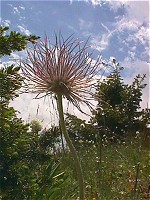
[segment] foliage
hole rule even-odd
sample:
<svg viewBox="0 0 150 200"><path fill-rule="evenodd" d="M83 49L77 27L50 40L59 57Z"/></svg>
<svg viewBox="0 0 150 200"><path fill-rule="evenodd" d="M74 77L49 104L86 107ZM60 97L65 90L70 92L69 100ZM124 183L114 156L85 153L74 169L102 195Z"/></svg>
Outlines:
<svg viewBox="0 0 150 200"><path fill-rule="evenodd" d="M0 71L0 102L8 104L10 100L12 100L16 97L18 96L17 92L20 88L22 84L22 79L18 72L20 68L13 65L12 65L5 68L1 68Z"/></svg>
<svg viewBox="0 0 150 200"><path fill-rule="evenodd" d="M27 186L27 176L29 168L29 163L26 159L26 155L28 154L29 149L29 145L31 138L28 138L27 129L28 131L28 125L24 125L21 120L16 117L15 110L11 107L8 106L10 99L14 99L17 94L16 90L18 90L21 86L21 78L18 73L18 68L11 66L5 69L4 68L0 69L0 80L1 78L0 87L0 134L0 142L1 140L0 155L1 160L0 164L1 172L0 174L1 178L1 187L3 199L10 199L11 197L18 198L17 194L26 195L23 191ZM20 186L24 183L24 188Z"/></svg>
<svg viewBox="0 0 150 200"><path fill-rule="evenodd" d="M69 114L67 114L66 121L67 131L68 129L68 134L69 134L71 139L73 142L77 147L77 149L79 149L81 145L89 146L91 144L96 143L97 137L96 139L96 135L97 131L95 126L94 126L90 123L86 123L86 121L78 118L76 116Z"/></svg>
<svg viewBox="0 0 150 200"><path fill-rule="evenodd" d="M47 195L51 196L51 200L56 194L58 194L62 187L63 179L63 174L58 170L58 166L54 162L48 163L53 160L50 152L44 146L46 142L45 137L47 132L43 133L41 136L37 133L40 131L41 127L35 120L31 122L32 131L29 133L28 125L24 125L21 119L17 118L15 110L11 107L9 107L9 101L17 96L17 92L21 85L22 80L18 72L19 68L14 67L10 66L11 67L0 69L0 76L1 80L0 89L1 93L0 104L0 139L1 143L0 148L0 181L1 193L2 199L6 200L12 199L16 200L21 199L32 199L37 198L37 194L41 191L41 195ZM47 188L44 194L42 192L41 188L45 187ZM46 144L50 147L51 142L49 139L50 144ZM50 184L48 187L48 182Z"/></svg>
<svg viewBox="0 0 150 200"><path fill-rule="evenodd" d="M26 48L27 42L30 42L35 43L36 41L39 37L38 37L34 35L26 36L19 33L20 32L12 31L8 34L10 35L6 35L6 31L10 30L9 29L9 27L4 27L0 26L0 57L4 56L5 55L9 55L13 52L16 51L20 51Z"/></svg>
<svg viewBox="0 0 150 200"><path fill-rule="evenodd" d="M142 134L138 134L133 137L127 136L124 142L121 142L117 144L113 144L106 140L102 142L102 146L91 145L89 146L81 146L79 151L83 169L85 182L85 186L86 190L85 192L87 200L111 200L109 199L116 200L125 199L129 200L134 199L140 200L145 199L149 199L149 170L149 147L144 143L148 142L145 140L144 133ZM71 163L70 158L70 154L66 152L63 158L63 167L66 171L69 177L71 177L70 186L69 188L75 188L72 192L72 196L68 194L65 200L74 200L77 198L77 194L74 183L75 179L75 175L73 171L70 171L70 167ZM67 187L64 193L69 189Z"/></svg>
<svg viewBox="0 0 150 200"><path fill-rule="evenodd" d="M58 192L61 188L63 180L63 173L58 169L58 165L53 161L52 156L41 147L38 133L42 127L33 120L31 124L32 131L29 131L29 124L24 124L22 120L17 117L16 112L13 107L9 107L10 100L14 100L14 98L18 96L18 90L21 88L23 80L19 73L20 67L12 65L7 67L2 67L0 70L0 143L1 141L0 148L0 199L6 200L31 199L37 198L37 194L41 191L42 192L41 188L46 187L48 191L41 195L47 194L54 197ZM5 35L4 32L9 29L0 27L0 56L5 55L9 55L11 52L21 50L25 48L28 40L32 39L36 39L38 37L27 37L15 32L11 32L10 35ZM50 187L48 189L48 182ZM43 195L43 199L45 198Z"/></svg>
<svg viewBox="0 0 150 200"><path fill-rule="evenodd" d="M145 78L145 75L141 76L142 75L137 75L131 85L125 84L122 80L120 73L122 69L116 61L114 61L115 63L115 67L112 73L103 81L98 83L97 90L97 95L98 103L96 111L92 114L94 114L93 121L97 123L101 133L104 135L107 135L115 137L115 136L120 137L124 136L128 133L131 132L135 133L136 131L140 130L141 126L141 119L140 119L143 114L143 112L139 110L140 108L140 102L142 101L141 96L142 98L142 89L146 86L143 82Z"/></svg>
<svg viewBox="0 0 150 200"><path fill-rule="evenodd" d="M37 182L39 187L38 188L37 193L34 194L29 197L29 199L34 200L40 200L38 199L45 200L52 200L56 199L61 198L61 194L65 184L66 178L64 172L60 172L60 163L55 163L52 161L53 162L49 162L49 164L44 166L43 170L39 177L37 178Z"/></svg>
<svg viewBox="0 0 150 200"><path fill-rule="evenodd" d="M30 123L30 127L32 132L36 134L38 134L39 131L41 131L42 127L41 123L37 120L33 119Z"/></svg>
<svg viewBox="0 0 150 200"><path fill-rule="evenodd" d="M43 150L48 151L52 151L54 153L59 146L61 141L60 136L60 131L59 127L55 126L56 127L51 127L51 128L47 130L43 130L40 135L39 140L40 145Z"/></svg>

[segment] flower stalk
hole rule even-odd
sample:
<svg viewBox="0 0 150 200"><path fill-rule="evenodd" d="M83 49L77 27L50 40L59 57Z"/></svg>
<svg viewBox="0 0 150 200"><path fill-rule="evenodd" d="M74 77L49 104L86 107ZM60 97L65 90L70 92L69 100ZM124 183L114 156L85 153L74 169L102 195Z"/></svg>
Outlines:
<svg viewBox="0 0 150 200"><path fill-rule="evenodd" d="M61 129L65 139L68 145L74 159L74 163L76 168L77 178L78 176L79 192L79 196L80 200L84 200L84 182L82 170L78 155L77 154L76 150L74 146L71 141L67 131L64 118L63 106L62 99L62 95L60 94L55 95L57 96L57 103L60 123Z"/></svg>

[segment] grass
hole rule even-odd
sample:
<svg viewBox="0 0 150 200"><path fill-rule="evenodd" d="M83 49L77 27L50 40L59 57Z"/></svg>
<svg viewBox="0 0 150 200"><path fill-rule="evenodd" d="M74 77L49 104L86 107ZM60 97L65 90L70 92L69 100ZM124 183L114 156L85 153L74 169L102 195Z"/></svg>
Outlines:
<svg viewBox="0 0 150 200"><path fill-rule="evenodd" d="M86 147L81 145L78 149L78 153L81 161L84 175L85 184L86 192L85 190L86 195L85 199L88 200L136 200L149 199L149 177L150 179L149 173L150 165L149 161L150 159L149 148L147 142L144 138L144 136L140 136L136 135L135 137L128 137L125 142L115 144L104 142L102 146L98 145L89 145ZM76 169L72 170L72 158L70 154L66 152L62 159L62 164L61 168L66 171L65 172L68 178L64 188L61 195L65 198L60 197L60 199L69 200L76 200L78 196L77 193L77 182L76 177L75 170Z"/></svg>

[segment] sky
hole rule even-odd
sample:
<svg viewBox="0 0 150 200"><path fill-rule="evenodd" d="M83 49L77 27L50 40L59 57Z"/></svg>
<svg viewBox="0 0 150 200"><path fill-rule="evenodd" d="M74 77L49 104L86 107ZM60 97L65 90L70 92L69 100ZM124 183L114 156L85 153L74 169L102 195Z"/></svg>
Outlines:
<svg viewBox="0 0 150 200"><path fill-rule="evenodd" d="M85 0L79 1L75 0L57 1L34 1L36 0L28 1L23 0L17 1L9 1L1 0L0 20L2 26L9 26L11 30L17 31L23 34L28 35L33 34L39 36L43 39L46 33L49 38L53 40L54 34L60 31L66 38L72 34L81 40L85 41L89 38L89 44L94 53L95 58L100 54L107 63L113 56L124 69L121 73L125 83L131 84L137 74L146 74L147 76L145 81L148 85L143 92L143 100L141 104L142 108L150 107L149 82L149 71L150 67L149 50L149 23L150 25L149 16L149 1L120 1ZM22 117L26 122L36 118L40 120L44 125L45 127L56 122L58 116L51 110L52 104L50 100L35 100L33 94L23 94L11 103L19 112L18 115ZM70 111L74 114L83 119L87 119L87 116L83 115L73 107L69 107ZM24 52L16 53L11 54L11 58L7 63L13 62L11 60L17 59L24 56ZM64 106L67 107L66 101ZM83 109L87 109L84 106Z"/></svg>

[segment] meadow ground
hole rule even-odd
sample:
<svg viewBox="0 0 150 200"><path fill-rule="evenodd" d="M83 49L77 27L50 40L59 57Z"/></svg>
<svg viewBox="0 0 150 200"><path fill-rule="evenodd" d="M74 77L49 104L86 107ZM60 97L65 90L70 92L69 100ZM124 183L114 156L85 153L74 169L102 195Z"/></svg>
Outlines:
<svg viewBox="0 0 150 200"><path fill-rule="evenodd" d="M90 144L86 146L81 145L78 149L82 165L84 175L86 192L86 200L135 200L150 199L150 188L149 184L150 178L149 172L150 166L149 138L145 134L141 136L137 134L136 136L129 137L123 142L113 144L103 140L102 144L94 145ZM66 193L63 199L67 200L76 200L77 187L75 177L76 177L75 172L72 171L72 161L70 153L64 153L62 160L62 168L68 176L64 189L62 193Z"/></svg>

